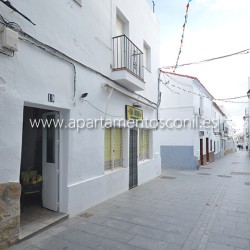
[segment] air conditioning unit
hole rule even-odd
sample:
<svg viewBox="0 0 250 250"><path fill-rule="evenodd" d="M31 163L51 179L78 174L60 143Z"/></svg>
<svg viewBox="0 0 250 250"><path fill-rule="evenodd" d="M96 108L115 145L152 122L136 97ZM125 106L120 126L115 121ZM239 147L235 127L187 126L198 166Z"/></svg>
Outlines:
<svg viewBox="0 0 250 250"><path fill-rule="evenodd" d="M5 26L3 30L2 39L2 46L6 48L14 51L18 51L18 32L15 31Z"/></svg>

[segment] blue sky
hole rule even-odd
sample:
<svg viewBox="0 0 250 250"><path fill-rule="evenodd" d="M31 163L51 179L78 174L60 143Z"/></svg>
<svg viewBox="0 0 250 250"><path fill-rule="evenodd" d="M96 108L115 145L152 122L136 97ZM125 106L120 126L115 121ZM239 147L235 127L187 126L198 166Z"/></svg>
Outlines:
<svg viewBox="0 0 250 250"><path fill-rule="evenodd" d="M180 57L179 64L201 60L224 55L250 48L250 0L192 0L190 3L188 21L186 27L182 53ZM241 55L208 63L198 65L182 67L177 69L175 73L186 74L197 77L207 88L215 98L221 98L245 95L248 89L248 78L250 75L250 53L246 55ZM187 0L155 0L155 11L161 27L161 53L160 60L161 66L169 66L175 64L179 49L186 8ZM218 103L225 106L236 122L238 127L242 126L243 122L242 118L244 114L245 104L232 104Z"/></svg>

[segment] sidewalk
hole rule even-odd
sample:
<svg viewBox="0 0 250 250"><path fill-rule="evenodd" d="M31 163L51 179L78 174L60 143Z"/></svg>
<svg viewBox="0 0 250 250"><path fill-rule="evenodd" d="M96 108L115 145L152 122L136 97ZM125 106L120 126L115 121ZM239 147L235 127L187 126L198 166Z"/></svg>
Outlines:
<svg viewBox="0 0 250 250"><path fill-rule="evenodd" d="M126 250L138 249L159 250L165 249L170 250L181 249L231 250L250 249L250 161L245 151L238 151L208 165L203 169L195 171L181 171L176 170L164 171L161 177L107 201L42 233L11 248L20 250L25 249L68 250L103 249Z"/></svg>

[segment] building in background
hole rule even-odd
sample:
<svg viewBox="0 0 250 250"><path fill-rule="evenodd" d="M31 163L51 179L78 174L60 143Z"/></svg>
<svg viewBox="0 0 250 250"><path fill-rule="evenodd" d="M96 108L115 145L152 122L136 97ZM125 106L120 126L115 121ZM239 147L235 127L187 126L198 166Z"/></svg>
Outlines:
<svg viewBox="0 0 250 250"><path fill-rule="evenodd" d="M234 144L231 137L232 131L231 124L223 109L216 104L213 100L214 98L196 77L161 71L161 102L159 114L161 123L166 123L170 126L159 130L161 150L161 164L163 169L173 168L180 169L197 169L202 166L215 160L234 150Z"/></svg>
<svg viewBox="0 0 250 250"><path fill-rule="evenodd" d="M236 136L237 138L236 131L237 131L234 124L230 114L228 114L224 106L220 106L220 108L224 113L225 114L222 126L223 126L223 131L222 135L223 143L224 155L234 152L236 150L237 142Z"/></svg>
<svg viewBox="0 0 250 250"><path fill-rule="evenodd" d="M208 162L214 161L214 157L213 124L208 124L207 129L203 126L206 119L207 120L212 121L212 101L213 97L195 76L194 77L167 72L161 72L161 91L162 93L160 109L160 120L166 121L171 120L168 124L174 128L167 128L159 130L161 141L160 139L161 149L161 160L163 169L171 168L184 169L198 169L200 165L204 165Z"/></svg>
<svg viewBox="0 0 250 250"><path fill-rule="evenodd" d="M223 140L225 131L226 129L226 122L227 118L226 114L222 111L222 108L218 106L216 102L213 102L212 112L212 116L215 121L216 121L216 125L213 130L213 134L214 152L214 156L215 160L221 158L225 153L225 141Z"/></svg>
<svg viewBox="0 0 250 250"><path fill-rule="evenodd" d="M39 178L43 180L41 190L35 190L42 193L42 205L49 210L69 214L76 214L105 200L152 179L161 173L160 150L155 131L147 126L148 120L153 119L157 120L159 96L158 84L159 54L159 23L146 0L128 1L115 0L91 1L72 0L31 2L12 0L12 4L19 12L24 13L27 18L18 14L2 2L0 4L1 23L0 98L1 107L0 114L0 173L0 198L4 205L3 220L7 227L12 226L2 243L7 245L16 241L18 237L20 215L19 202L21 191L20 182L24 191L29 186L34 190ZM29 209L29 203L22 203L23 209L22 217ZM136 123L131 127L127 120L135 121L143 118L143 123ZM93 125L89 119L98 121ZM109 121L112 125L103 128ZM131 6L137 11L131 11ZM63 124L53 124L60 121ZM32 124L36 120L39 124Z"/></svg>

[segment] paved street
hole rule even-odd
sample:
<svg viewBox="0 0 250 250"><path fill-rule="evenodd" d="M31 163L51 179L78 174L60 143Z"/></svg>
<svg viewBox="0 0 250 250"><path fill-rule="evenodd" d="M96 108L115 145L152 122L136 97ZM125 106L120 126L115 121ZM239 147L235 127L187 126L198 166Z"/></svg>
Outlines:
<svg viewBox="0 0 250 250"><path fill-rule="evenodd" d="M42 233L11 248L12 249L56 249L61 250L84 249L104 249L125 250L140 249L159 250L163 249L172 250L182 249L231 250L250 249L250 162L245 151L238 151L208 165L203 169L198 171L180 171L174 170L162 172L162 176L144 185L133 189L84 212L79 216L74 217L55 226Z"/></svg>

